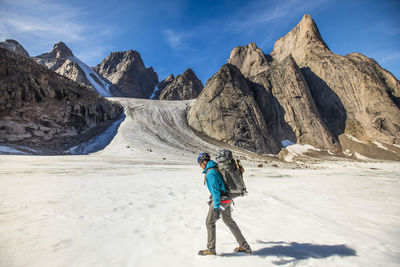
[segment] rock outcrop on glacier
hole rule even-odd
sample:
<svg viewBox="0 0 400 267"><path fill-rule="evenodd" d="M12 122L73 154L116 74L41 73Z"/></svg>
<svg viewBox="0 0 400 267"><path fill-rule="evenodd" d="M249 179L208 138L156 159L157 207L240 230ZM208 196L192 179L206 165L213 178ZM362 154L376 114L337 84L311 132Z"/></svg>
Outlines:
<svg viewBox="0 0 400 267"><path fill-rule="evenodd" d="M36 61L36 62L66 77L83 85L91 87L103 96L112 96L110 92L112 84L102 77L97 73L89 66L76 57L68 47L62 42L58 42L60 43L55 44L53 48L49 53L45 53L41 55L32 58Z"/></svg>
<svg viewBox="0 0 400 267"><path fill-rule="evenodd" d="M30 59L4 49L0 47L0 144L20 146L40 151L46 154L61 153L66 149L90 138L102 131L122 113L122 106L111 103L92 90L54 72L36 63Z"/></svg>
<svg viewBox="0 0 400 267"><path fill-rule="evenodd" d="M3 48L7 49L13 52L29 58L30 57L28 52L25 49L18 41L10 39L6 39L5 41L1 42L0 43L0 47Z"/></svg>
<svg viewBox="0 0 400 267"><path fill-rule="evenodd" d="M137 51L130 50L123 52L113 52L94 68L98 73L116 86L110 90L113 96L133 97L149 99L152 94L155 87L158 83L158 76L152 67L146 68L140 55Z"/></svg>
<svg viewBox="0 0 400 267"><path fill-rule="evenodd" d="M331 133L322 120L316 108L306 81L293 58L289 55L280 62L274 61L269 55L265 55L260 48L257 47L255 43L251 43L247 46L234 48L228 61L229 62L236 65L245 76L254 83L253 88L256 100L264 115L269 130L279 142L289 140L294 143L309 144L320 148L336 150L339 148L337 139Z"/></svg>
<svg viewBox="0 0 400 267"><path fill-rule="evenodd" d="M205 87L190 109L187 116L190 127L200 134L204 134L210 137L242 148L251 151L263 154L274 153L278 153L281 147L272 136L268 129L263 115L255 99L249 82L243 75L238 68L229 63L222 66L219 71L208 80Z"/></svg>
<svg viewBox="0 0 400 267"><path fill-rule="evenodd" d="M203 85L191 68L188 68L185 72L175 78L172 74L167 78L161 82L157 85L157 89L152 99L169 100L187 100L197 98L203 89Z"/></svg>

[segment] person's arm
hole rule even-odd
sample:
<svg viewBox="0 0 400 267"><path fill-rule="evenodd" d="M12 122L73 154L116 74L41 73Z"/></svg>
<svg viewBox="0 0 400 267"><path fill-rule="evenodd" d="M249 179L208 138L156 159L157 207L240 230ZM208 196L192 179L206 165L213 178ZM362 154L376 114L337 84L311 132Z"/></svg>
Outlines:
<svg viewBox="0 0 400 267"><path fill-rule="evenodd" d="M209 181L209 185L210 191L212 195L213 201L213 206L215 210L218 210L220 207L220 194L219 185L217 181L218 176L214 170L212 170L207 173L207 180Z"/></svg>

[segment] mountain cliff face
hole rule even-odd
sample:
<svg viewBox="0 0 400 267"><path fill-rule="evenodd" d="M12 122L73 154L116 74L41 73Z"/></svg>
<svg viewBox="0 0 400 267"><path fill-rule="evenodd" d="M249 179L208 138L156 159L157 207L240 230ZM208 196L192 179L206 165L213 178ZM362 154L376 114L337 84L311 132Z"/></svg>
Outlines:
<svg viewBox="0 0 400 267"><path fill-rule="evenodd" d="M215 104L213 110L206 108L210 112L202 113L201 105L206 107L216 99L221 100L223 94L213 94L207 98L207 91L220 91L235 84L242 89L250 90L254 101L248 104L262 113L246 113L254 120L263 120L266 128L262 132L268 134L249 134L255 131L247 124L243 124L242 133L247 132L252 138L247 138L246 149L263 153L279 150L286 140L301 144L309 144L321 149L353 156L361 155L372 158L400 160L399 146L400 140L400 82L389 72L380 67L374 60L357 53L341 56L332 53L322 38L317 26L309 15L305 15L295 28L275 43L273 51L267 56L255 43L233 49L228 60L229 64L235 65L247 82L233 83L228 79L221 78L221 70L211 79L214 90L209 89L209 83L188 113L189 123L195 130L217 139L238 145L237 136L231 128L231 134L226 130L224 111L229 110L237 111L237 103L223 101L225 105ZM257 150L249 144L259 137L264 141L263 149ZM234 94L227 90L227 94Z"/></svg>
<svg viewBox="0 0 400 267"><path fill-rule="evenodd" d="M279 142L289 140L294 143L306 144L310 144L320 148L335 150L339 148L337 139L330 132L322 120L317 110L306 82L301 72L293 58L289 54L279 62L273 61L269 55L265 55L253 42L247 46L234 48L228 61L237 66L246 77L254 83L254 88L255 98L264 115L269 130Z"/></svg>
<svg viewBox="0 0 400 267"><path fill-rule="evenodd" d="M30 57L29 54L21 44L15 40L10 39L6 39L4 42L0 42L0 47L3 48L4 48L13 52L29 58Z"/></svg>
<svg viewBox="0 0 400 267"><path fill-rule="evenodd" d="M139 53L136 51L131 50L123 52L113 52L98 65L94 69L102 76L107 79L116 86L112 91L113 96L117 96L144 98L149 99L155 87L158 83L158 74L151 68L153 67L146 68Z"/></svg>
<svg viewBox="0 0 400 267"><path fill-rule="evenodd" d="M171 75L166 79L158 84L157 89L156 95L151 99L170 100L187 100L197 98L203 89L203 85L201 81L197 77L195 73L194 73L192 69L188 68L183 74L179 75L175 78Z"/></svg>
<svg viewBox="0 0 400 267"><path fill-rule="evenodd" d="M112 86L111 84L78 58L74 56L72 52L63 42L58 42L60 43L55 44L53 48L49 53L45 53L41 55L32 58L36 61L36 62L66 77L83 85L91 87L103 96L111 96L110 89Z"/></svg>
<svg viewBox="0 0 400 267"><path fill-rule="evenodd" d="M4 49L0 48L0 144L17 145L41 151L46 154L62 153L67 148L87 140L103 130L122 113L122 107L111 103L92 90L41 66L30 59Z"/></svg>
<svg viewBox="0 0 400 267"><path fill-rule="evenodd" d="M224 64L217 73L208 80L206 86L198 97L193 105L190 109L187 116L190 127L199 133L204 134L212 138L255 152L265 154L278 152L280 148L268 130L264 117L256 102L248 80L242 74L239 69L230 64Z"/></svg>
<svg viewBox="0 0 400 267"><path fill-rule="evenodd" d="M271 54L272 58L280 63L287 55L291 54L301 70L308 84L313 98L319 112L333 134L341 139L343 150L349 150L354 152L354 145L351 149L344 144L349 142L343 140L351 135L360 141L375 146L371 143L378 141L387 145L400 144L400 111L399 107L400 83L393 75L379 66L375 61L357 53L342 56L332 53L322 39L315 23L309 15L305 15L298 25L289 33L277 41ZM375 153L384 153L378 146ZM373 152L367 156L373 156Z"/></svg>

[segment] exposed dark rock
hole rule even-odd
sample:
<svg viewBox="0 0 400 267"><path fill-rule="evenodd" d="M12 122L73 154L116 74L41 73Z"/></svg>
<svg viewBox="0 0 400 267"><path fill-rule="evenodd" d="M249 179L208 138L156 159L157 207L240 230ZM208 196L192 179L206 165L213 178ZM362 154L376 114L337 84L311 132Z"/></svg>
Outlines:
<svg viewBox="0 0 400 267"><path fill-rule="evenodd" d="M88 139L103 130L122 113L122 107L108 101L92 90L37 64L33 61L25 57L0 48L0 144L13 145L20 145L41 150L45 153L60 153L70 147Z"/></svg>
<svg viewBox="0 0 400 267"><path fill-rule="evenodd" d="M160 100L185 100L197 98L203 89L203 85L201 81L197 78L196 74L189 67L183 74L179 75L175 78L171 75L165 80L158 84L158 92Z"/></svg>
<svg viewBox="0 0 400 267"><path fill-rule="evenodd" d="M289 55L279 62L268 60L269 56L264 54L254 43L250 43L248 46L235 48L231 53L231 57L228 60L236 65L246 77L253 81L253 91L257 102L264 116L269 132L273 134L274 138L279 141L288 140L295 143L306 144L310 144L319 148L337 150L339 147L337 139L332 135L327 127L322 120L316 108L307 84L301 72L293 58Z"/></svg>
<svg viewBox="0 0 400 267"><path fill-rule="evenodd" d="M160 98L161 89L162 91L168 85L173 82L175 78L173 74L172 74L158 84L155 88L150 98L156 100Z"/></svg>
<svg viewBox="0 0 400 267"><path fill-rule="evenodd" d="M98 65L94 68L98 73L116 86L112 90L112 94L115 96L130 97L143 98L147 99L151 96L154 89L158 82L158 77L156 72L151 68L153 67L146 68L142 60L140 54L136 51L130 50L123 52L113 52Z"/></svg>
<svg viewBox="0 0 400 267"><path fill-rule="evenodd" d="M7 49L13 52L29 58L30 57L29 54L21 44L15 40L10 39L6 39L4 42L0 42L0 47L3 48Z"/></svg>
<svg viewBox="0 0 400 267"><path fill-rule="evenodd" d="M190 127L199 133L204 134L210 137L245 149L251 151L264 154L273 153L277 153L280 149L280 144L276 142L267 128L264 117L256 102L248 80L243 76L238 68L230 64L226 64L221 67L219 71L208 80L205 87L190 109L187 116Z"/></svg>
<svg viewBox="0 0 400 267"><path fill-rule="evenodd" d="M38 56L33 57L34 60L38 63L45 66L50 69L54 71L55 71L64 64L65 61L70 58L74 56L73 55L72 51L62 42L60 42L55 44L53 48L49 53L45 53Z"/></svg>

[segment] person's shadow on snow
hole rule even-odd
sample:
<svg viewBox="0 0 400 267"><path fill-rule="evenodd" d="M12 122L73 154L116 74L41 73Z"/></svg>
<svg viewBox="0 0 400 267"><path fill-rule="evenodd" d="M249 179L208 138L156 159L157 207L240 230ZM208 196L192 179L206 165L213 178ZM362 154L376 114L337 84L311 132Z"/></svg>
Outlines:
<svg viewBox="0 0 400 267"><path fill-rule="evenodd" d="M272 246L265 247L254 251L250 254L262 257L275 256L282 259L272 262L277 265L282 265L301 260L305 260L311 258L327 258L333 256L356 256L356 251L353 249L345 245L320 245L307 243L287 242L269 242L257 241L258 244L267 244ZM225 257L236 256L244 256L249 254L227 253L222 253L221 256L227 256Z"/></svg>

